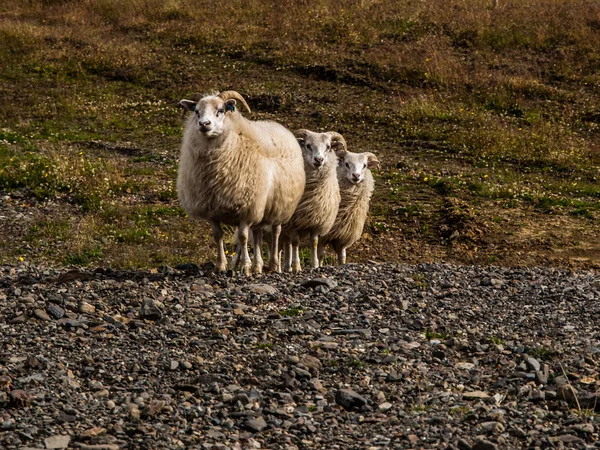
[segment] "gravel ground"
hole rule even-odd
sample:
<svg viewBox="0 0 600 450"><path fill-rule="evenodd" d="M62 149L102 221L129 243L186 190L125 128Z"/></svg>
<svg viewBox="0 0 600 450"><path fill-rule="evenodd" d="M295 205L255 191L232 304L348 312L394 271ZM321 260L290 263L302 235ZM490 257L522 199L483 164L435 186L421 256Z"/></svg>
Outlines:
<svg viewBox="0 0 600 450"><path fill-rule="evenodd" d="M156 271L69 271L23 265L0 268L0 448L160 449L183 448L220 449L331 449L444 448L452 449L581 448L598 446L600 404L597 400L600 355L599 278L594 272L571 272L547 268L538 269L458 266L369 264L320 269L297 276L272 274L253 279L210 274L209 267L163 267Z"/></svg>

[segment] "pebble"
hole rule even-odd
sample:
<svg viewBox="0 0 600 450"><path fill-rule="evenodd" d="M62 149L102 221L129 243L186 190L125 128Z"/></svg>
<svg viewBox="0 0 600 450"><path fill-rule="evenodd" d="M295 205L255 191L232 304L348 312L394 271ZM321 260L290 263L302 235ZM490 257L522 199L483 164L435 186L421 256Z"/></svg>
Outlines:
<svg viewBox="0 0 600 450"><path fill-rule="evenodd" d="M263 417L259 416L259 417L249 419L245 423L246 428L254 432L259 432L266 428L267 424Z"/></svg>
<svg viewBox="0 0 600 450"><path fill-rule="evenodd" d="M463 398L468 400L473 399L487 399L490 397L488 393L481 391L471 391L467 392L463 392Z"/></svg>
<svg viewBox="0 0 600 450"><path fill-rule="evenodd" d="M33 266L0 267L0 310L11 315L0 317L2 356L0 364L0 448L44 447L44 439L64 434L75 436L68 448L193 448L218 449L269 448L276 443L283 448L426 448L496 448L577 447L596 441L598 420L571 412L579 400L582 409L593 408L598 367L595 337L597 300L594 274L539 268L488 268L434 264L414 266L379 264L375 273L369 266L353 265L320 268L304 278L282 274L267 274L255 279L269 288L249 288L248 278L213 274L203 268L195 275L168 268L161 271L79 271L75 278L45 284L45 275L57 281L61 272L47 267L43 276ZM26 320L35 309L44 309L51 321ZM320 278L334 281L305 286L300 283ZM19 295L13 287L20 277L37 281L21 283ZM96 308L82 314L83 302ZM300 315L279 313L301 309ZM581 332L568 332L567 324Z"/></svg>
<svg viewBox="0 0 600 450"><path fill-rule="evenodd" d="M482 439L478 439L475 443L471 448L473 450L497 450L498 448L495 444L489 441Z"/></svg>
<svg viewBox="0 0 600 450"><path fill-rule="evenodd" d="M384 402L384 403L379 404L378 409L382 412L386 412L390 410L393 406L392 404L388 402Z"/></svg>
<svg viewBox="0 0 600 450"><path fill-rule="evenodd" d="M301 286L308 288L315 288L319 286L323 286L331 290L337 287L338 285L336 281L330 278L314 278L301 282Z"/></svg>
<svg viewBox="0 0 600 450"><path fill-rule="evenodd" d="M366 399L362 396L354 391L350 389L338 389L335 394L335 399L336 403L346 409L360 408L368 403Z"/></svg>
<svg viewBox="0 0 600 450"><path fill-rule="evenodd" d="M163 315L161 310L153 299L145 299L142 304L140 311L140 318L153 321L157 321L161 319Z"/></svg>
<svg viewBox="0 0 600 450"><path fill-rule="evenodd" d="M49 321L51 320L48 314L43 310L39 309L35 309L33 312L33 316L38 319L44 321Z"/></svg>
<svg viewBox="0 0 600 450"><path fill-rule="evenodd" d="M70 443L71 438L67 435L55 435L44 439L44 442L46 449L63 449L68 447Z"/></svg>
<svg viewBox="0 0 600 450"><path fill-rule="evenodd" d="M251 284L245 285L242 289L255 294L266 295L275 295L278 293L278 289L272 285L259 283L261 284Z"/></svg>
<svg viewBox="0 0 600 450"><path fill-rule="evenodd" d="M89 303L85 302L81 302L78 309L80 313L85 314L91 314L95 313L96 309L97 308L93 305Z"/></svg>
<svg viewBox="0 0 600 450"><path fill-rule="evenodd" d="M55 319L60 319L64 317L65 313L65 309L53 303L50 303L46 305L46 312Z"/></svg>

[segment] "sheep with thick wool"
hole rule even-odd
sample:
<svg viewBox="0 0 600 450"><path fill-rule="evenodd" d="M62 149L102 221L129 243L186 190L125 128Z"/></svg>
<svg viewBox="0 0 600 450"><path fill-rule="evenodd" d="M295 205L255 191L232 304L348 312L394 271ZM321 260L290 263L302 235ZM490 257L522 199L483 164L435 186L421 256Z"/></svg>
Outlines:
<svg viewBox="0 0 600 450"><path fill-rule="evenodd" d="M191 113L185 124L177 181L178 196L184 210L194 219L200 218L209 221L217 247L217 257L216 270L225 271L227 264L224 248L222 224L238 226L237 238L241 249L240 263L245 274L250 274L251 264L247 246L249 229L257 229L253 239L258 246L262 241L260 225L271 228L272 239L269 265L272 270L277 270L279 266L277 247L282 224L290 220L304 191L305 179L303 157L293 133L274 121L248 121L236 109L237 100L250 112L250 108L243 97L236 91L226 91L194 100L180 100L179 105ZM259 274L262 270L263 262L260 256L254 260L254 271Z"/></svg>
<svg viewBox="0 0 600 450"><path fill-rule="evenodd" d="M329 232L320 238L318 245L319 259L322 263L326 246L330 245L337 254L337 260L340 265L346 263L346 249L355 243L361 236L368 212L370 200L374 190L374 181L370 169L378 166L379 162L376 156L371 152L355 153L341 150L336 153L339 160L337 175L341 198L337 216L333 225Z"/></svg>
<svg viewBox="0 0 600 450"><path fill-rule="evenodd" d="M299 246L301 241L308 241L311 252L311 268L319 268L318 249L319 236L323 235L330 231L337 216L340 200L339 184L337 178L337 158L335 152L346 150L346 142L342 135L333 131L321 133L316 133L305 129L301 129L294 132L302 150L306 180L305 190L299 203L290 221L283 226L282 239L285 257L284 271L290 271L297 272L301 270L299 254Z"/></svg>

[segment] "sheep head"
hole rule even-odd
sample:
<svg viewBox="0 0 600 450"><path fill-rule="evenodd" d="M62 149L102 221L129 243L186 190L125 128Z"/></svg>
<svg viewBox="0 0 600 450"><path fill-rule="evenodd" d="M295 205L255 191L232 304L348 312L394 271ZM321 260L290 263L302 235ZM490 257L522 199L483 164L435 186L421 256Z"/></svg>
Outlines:
<svg viewBox="0 0 600 450"><path fill-rule="evenodd" d="M195 119L198 131L204 136L208 138L214 138L223 134L225 119L228 113L234 113L238 99L250 113L250 109L244 98L237 91L225 91L218 94L206 96L198 100L192 99L185 99L180 101L179 104L184 110L184 114L187 110L195 114Z"/></svg>
<svg viewBox="0 0 600 450"><path fill-rule="evenodd" d="M300 145L306 165L314 169L318 169L327 164L329 160L334 160L333 152L341 150L346 148L346 143L342 135L336 132L316 133L305 129L295 130L294 134Z"/></svg>
<svg viewBox="0 0 600 450"><path fill-rule="evenodd" d="M378 167L380 162L374 154L369 152L359 153L361 154L349 152L345 150L341 150L336 153L339 161L338 175L344 178L354 184L358 184L364 181L365 174L367 170L376 167Z"/></svg>

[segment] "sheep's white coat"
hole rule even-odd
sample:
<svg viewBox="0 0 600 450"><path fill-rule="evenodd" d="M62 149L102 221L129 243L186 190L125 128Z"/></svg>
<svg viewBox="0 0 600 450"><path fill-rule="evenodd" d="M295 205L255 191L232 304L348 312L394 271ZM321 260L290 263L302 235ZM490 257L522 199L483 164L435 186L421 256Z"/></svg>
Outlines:
<svg viewBox="0 0 600 450"><path fill-rule="evenodd" d="M370 200L374 190L374 180L369 168L376 167L379 163L374 154L366 152L360 154L342 151L337 153L340 160L337 172L341 198L337 216L331 230L319 239L319 258L322 262L325 248L329 244L337 254L338 264L346 264L346 249L355 243L361 236L368 213Z"/></svg>
<svg viewBox="0 0 600 450"><path fill-rule="evenodd" d="M295 134L300 143L304 158L304 167L306 175L306 186L302 197L290 221L284 225L282 230L285 258L285 271L297 272L301 270L299 254L299 246L301 241L309 241L311 252L311 268L319 268L318 249L318 237L327 233L334 224L338 211L340 200L339 184L337 178L337 158L335 152L346 148L346 143L342 136L336 132L317 133L306 130L297 130Z"/></svg>
<svg viewBox="0 0 600 450"><path fill-rule="evenodd" d="M191 218L201 218L209 221L218 247L217 270L225 271L226 265L221 224L238 225L238 240L242 248L241 261L243 270L248 273L251 267L247 247L248 229L259 224L274 227L273 235L278 236L281 224L289 221L301 197L305 183L302 156L295 137L290 131L276 122L246 120L235 108L236 98L245 103L241 95L231 90L220 94L207 96L196 102L183 100L180 104L186 108L194 111L186 121L181 151L177 184L178 195L182 206ZM272 251L270 265L275 271L278 266L278 252ZM254 271L262 272L262 260L255 260Z"/></svg>

